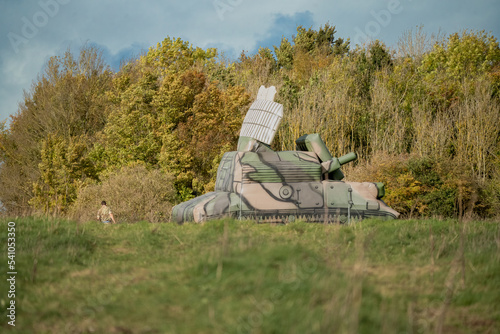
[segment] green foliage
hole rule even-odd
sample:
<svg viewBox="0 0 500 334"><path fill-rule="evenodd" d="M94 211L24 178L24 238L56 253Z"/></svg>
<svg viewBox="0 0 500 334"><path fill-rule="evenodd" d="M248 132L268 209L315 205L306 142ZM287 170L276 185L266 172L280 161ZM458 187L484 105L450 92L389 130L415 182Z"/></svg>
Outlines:
<svg viewBox="0 0 500 334"><path fill-rule="evenodd" d="M274 49L276 55L278 68L283 68L287 70L291 69L293 65L293 47L291 43L289 42L287 38L283 37L281 41L281 43L279 47L275 46Z"/></svg>
<svg viewBox="0 0 500 334"><path fill-rule="evenodd" d="M477 32L469 32L465 31L460 34L458 33L451 34L446 41L436 44L433 50L423 58L421 70L432 74L440 71L444 71L450 76L457 79L469 76L471 77L478 76L491 71L500 64L500 47L495 37L483 31Z"/></svg>
<svg viewBox="0 0 500 334"><path fill-rule="evenodd" d="M49 134L46 140L42 141L41 158L41 162L39 165L40 176L33 186L33 196L29 203L36 209L40 210L45 214L51 214L55 216L66 213L69 207L76 198L76 194L79 187L89 179L96 179L97 176L92 163L86 155L86 145L77 139L70 138L69 142L60 136Z"/></svg>
<svg viewBox="0 0 500 334"><path fill-rule="evenodd" d="M378 40L368 45L367 49L357 49L353 51L352 58L355 65L355 70L353 74L356 78L356 83L359 88L357 92L359 98L370 101L370 90L373 88L374 80L378 74L385 74L384 71L388 68L392 68L393 63L386 46Z"/></svg>
<svg viewBox="0 0 500 334"><path fill-rule="evenodd" d="M393 50L380 41L375 41L363 48L350 49L349 41L336 36L335 27L326 24L317 30L300 26L291 41L283 37L279 46L261 48L253 55L243 53L237 61L227 60L214 49L204 50L178 38L167 38L141 56L126 63L115 73L111 73L98 50L84 46L77 57L69 52L49 60L45 70L31 87L8 129L0 125L0 202L11 214L25 214L35 209L54 214L66 214L79 195L92 182L99 185L121 168L142 163L149 172L155 170L170 175L175 191L173 202L183 201L213 189L218 164L223 153L235 149L242 118L259 87L274 85L279 90L275 100L284 106L285 114L273 144L276 150L294 150L294 140L306 133L319 133L334 156L339 156L356 150L360 161L357 167L346 167L346 175L353 181L380 181L386 183L388 203L407 216L426 216L493 217L500 209L499 187L500 181L500 49L496 38L484 32L464 31L434 42L426 37L421 27L416 34L408 35L399 50Z"/></svg>
<svg viewBox="0 0 500 334"><path fill-rule="evenodd" d="M484 184L473 178L456 161L450 160L435 161L427 157L421 157L414 155L386 155L380 154L374 156L369 164L357 166L350 174L350 178L363 181L377 180L386 184L386 195L383 199L388 205L396 209L405 217L423 216L444 217L463 217L470 218L475 215L484 217L487 210L491 209L490 205L496 206L498 196L489 192L497 183Z"/></svg>
<svg viewBox="0 0 500 334"><path fill-rule="evenodd" d="M301 26L297 26L297 34L293 39L295 51L298 52L329 54L343 55L349 51L349 42L344 42L344 40L340 38L335 38L336 31L334 26L331 26L327 23L316 31L311 28L307 29ZM285 47L287 48L285 41Z"/></svg>
<svg viewBox="0 0 500 334"><path fill-rule="evenodd" d="M185 200L194 195L198 196L207 191L213 190L216 176L213 170L217 166L224 152L235 149L243 116L242 107L248 105L250 96L240 87L232 87L223 92L214 84L208 84L200 93L195 96L192 104L185 114L186 118L178 123L174 129L163 136L163 144L159 158L161 167L177 177L176 184L181 200Z"/></svg>
<svg viewBox="0 0 500 334"><path fill-rule="evenodd" d="M176 177L174 183L180 201L214 187L215 177L212 173L215 156L221 155L221 149L227 149L236 143L238 130L241 124L242 116L241 107L248 104L248 96L241 87L228 86L222 91L215 82L208 81L213 72L206 74L200 70L207 65L214 67L210 60L216 55L214 50L204 51L178 39L167 39L138 60L122 70L114 80L116 89L112 94L113 105L105 128L101 135L101 141L95 148L93 155L101 160L98 163L104 170L126 165L132 162L141 161L154 168L160 168ZM262 51L263 58L269 59L271 53Z"/></svg>
<svg viewBox="0 0 500 334"><path fill-rule="evenodd" d="M422 175L419 173L414 173L409 168L409 164L412 168L416 163L407 156L403 155L394 156L390 155L376 155L370 164L365 166L360 166L350 174L350 177L360 181L376 180L385 184L386 188L386 194L383 200L389 205L406 217L410 217L414 215L423 214L427 208L427 204L423 197L428 191L428 187L419 180ZM413 162L410 165L409 161Z"/></svg>
<svg viewBox="0 0 500 334"><path fill-rule="evenodd" d="M122 76L127 78L128 85L122 84L124 80L121 76L115 79L121 86L121 91L115 93L117 97L115 99L116 103L111 108L106 125L99 137L100 137L102 145L105 149L103 154L105 161L99 162L106 167L121 166L131 161L143 161L152 164L157 163L156 156L160 148L160 140L157 132L159 123L152 107L152 101L158 90L156 78L151 72L147 72L139 76L136 82L132 83L129 79L132 74L127 73Z"/></svg>
<svg viewBox="0 0 500 334"><path fill-rule="evenodd" d="M413 157L408 160L408 169L414 176L417 181L424 185L431 187L438 186L442 185L442 181L440 177L435 168L435 163L429 157L419 158Z"/></svg>
<svg viewBox="0 0 500 334"><path fill-rule="evenodd" d="M1 159L0 176L0 200L11 213L24 214L31 210L30 201L33 197L33 184L43 178L39 166L42 162L41 149L50 134L62 139L67 144L74 142L90 144L95 139L95 135L103 128L106 122L106 109L107 101L105 93L111 86L111 72L104 62L100 51L92 47L82 47L77 58L69 51L63 55L50 58L44 71L26 94L16 115L12 116L9 129L0 136Z"/></svg>
<svg viewBox="0 0 500 334"><path fill-rule="evenodd" d="M391 57L387 51L385 46L378 40L377 40L369 46L370 62L371 67L375 69L380 69L384 67L390 66L392 65L392 61Z"/></svg>
<svg viewBox="0 0 500 334"><path fill-rule="evenodd" d="M430 52L424 55L421 63L419 69L422 73L422 81L425 83L428 93L435 97L438 108L449 107L468 92L463 91L463 83L480 81L484 78L489 81L494 95L498 95L498 88L500 84L498 73L498 69L500 66L500 47L495 37L482 31L478 32L473 32L463 31L461 34L457 33L452 34L445 40L436 44Z"/></svg>
<svg viewBox="0 0 500 334"><path fill-rule="evenodd" d="M218 52L214 49L210 49L204 50L198 47L194 47L189 44L189 42L183 41L179 38L165 38L163 42L157 44L156 48L151 48L145 56L141 57L141 63L155 71L159 75L169 75L167 74L182 72L198 64L203 64L216 56Z"/></svg>

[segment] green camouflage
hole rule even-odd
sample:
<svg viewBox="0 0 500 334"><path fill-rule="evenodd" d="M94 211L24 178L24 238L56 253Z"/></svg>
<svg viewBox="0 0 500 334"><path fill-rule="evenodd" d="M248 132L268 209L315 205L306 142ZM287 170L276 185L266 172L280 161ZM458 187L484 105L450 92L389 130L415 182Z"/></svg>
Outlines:
<svg viewBox="0 0 500 334"><path fill-rule="evenodd" d="M97 215L97 219L102 222L109 221L111 221L111 213L112 215L111 209L107 206L103 205L98 211Z"/></svg>
<svg viewBox="0 0 500 334"><path fill-rule="evenodd" d="M338 158L332 157L319 134L304 135L296 140L296 151L286 151L274 152L268 145L274 134L270 131L264 135L255 135L267 138L268 144L249 136L240 136L238 151L225 153L218 168L215 191L203 195L173 207L172 219L179 223L190 221L198 222L225 217L252 219L263 222L288 222L299 219L311 222L348 222L351 218L360 219L370 217L378 217L393 219L398 217L399 213L387 206L381 199L385 193L384 185L380 183L361 182L344 182L341 166L357 159L357 155L353 152ZM276 103L272 102L272 107L276 109ZM259 121L249 120L260 125ZM252 129L245 132L251 133Z"/></svg>

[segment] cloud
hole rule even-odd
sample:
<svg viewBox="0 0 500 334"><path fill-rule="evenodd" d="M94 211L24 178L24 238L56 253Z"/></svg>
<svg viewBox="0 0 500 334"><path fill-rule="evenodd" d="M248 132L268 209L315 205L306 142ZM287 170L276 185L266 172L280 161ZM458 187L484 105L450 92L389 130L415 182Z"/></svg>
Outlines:
<svg viewBox="0 0 500 334"><path fill-rule="evenodd" d="M309 11L297 13L292 15L274 14L274 18L273 23L264 35L262 39L257 40L257 45L260 47L267 47L273 50L273 45L279 46L282 38L285 37L290 41L296 33L296 29L298 26L302 26L307 29L314 26L313 13Z"/></svg>
<svg viewBox="0 0 500 334"><path fill-rule="evenodd" d="M0 67L0 121L7 119L8 116L16 113L18 104L23 101L23 90L29 91L33 82L37 76L43 69L44 64L48 61L49 55L52 51L50 47L33 41L32 47L25 50L25 51L13 56L3 50L0 53L1 62Z"/></svg>
<svg viewBox="0 0 500 334"><path fill-rule="evenodd" d="M279 44L283 36L289 38L296 33L297 24L317 29L326 23L336 27L338 38L355 38L358 29L364 31L368 23L377 21L372 14L386 9L391 2L398 1L403 9L400 13L391 16L390 23L381 26L376 37L392 46L404 31L421 24L429 31L436 32L441 28L445 33L451 33L464 29L484 29L500 36L500 27L498 21L500 7L497 0L479 0L474 2L462 0L374 0L298 0L280 1L258 0L185 0L181 1L165 0L152 0L141 2L134 0L81 1L67 0L4 1L0 18L0 121L17 110L17 103L22 100L22 89L29 90L32 82L51 56L62 54L69 48L75 52L86 43L98 46L113 69L118 69L121 60L138 54L161 41L168 36L180 38L202 48L215 47L232 59L237 58L243 50L253 54L260 47L271 47ZM25 39L17 45L17 53L9 36L9 32ZM29 33L30 25L34 25L36 32Z"/></svg>

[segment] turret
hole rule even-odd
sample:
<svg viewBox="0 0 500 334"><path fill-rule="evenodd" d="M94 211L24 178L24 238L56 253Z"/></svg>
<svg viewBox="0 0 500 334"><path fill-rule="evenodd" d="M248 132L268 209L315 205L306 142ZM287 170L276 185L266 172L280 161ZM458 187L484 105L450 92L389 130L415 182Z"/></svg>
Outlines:
<svg viewBox="0 0 500 334"><path fill-rule="evenodd" d="M319 134L308 134L302 136L296 140L296 149L302 151L315 152L321 162L323 172L325 179L336 180L342 180L344 176L340 168L343 165L357 159L357 153L351 152L338 158L332 156Z"/></svg>

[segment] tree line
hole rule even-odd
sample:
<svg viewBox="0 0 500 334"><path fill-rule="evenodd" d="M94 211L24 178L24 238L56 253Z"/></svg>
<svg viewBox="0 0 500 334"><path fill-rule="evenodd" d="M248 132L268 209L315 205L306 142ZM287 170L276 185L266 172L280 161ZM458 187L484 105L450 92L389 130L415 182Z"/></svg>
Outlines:
<svg viewBox="0 0 500 334"><path fill-rule="evenodd" d="M7 127L6 122L0 123L0 200L3 212L10 215L40 214L90 219L103 196L115 205L115 211L125 221L167 221L172 205L213 190L218 164L224 152L235 149L242 120L260 85L277 87L276 101L284 105L284 118L273 144L275 150L293 150L295 139L306 133L320 133L333 155L339 156L355 150L360 159L344 172L350 181L385 181L387 189L386 202L405 216L492 217L500 210L500 47L495 37L483 31L466 31L445 36L427 36L421 27L403 34L396 45L391 49L378 40L363 46L351 46L348 40L336 37L335 27L326 24L317 30L298 26L296 35L271 48L261 48L254 54L242 53L237 60L229 60L215 48L202 49L178 38L167 38L141 55L123 63L118 71L112 71L97 48L85 46L76 54L70 52L51 58L30 88L25 91L23 100Z"/></svg>

